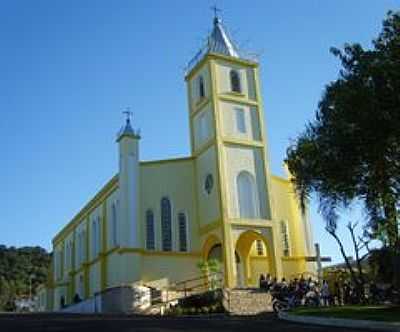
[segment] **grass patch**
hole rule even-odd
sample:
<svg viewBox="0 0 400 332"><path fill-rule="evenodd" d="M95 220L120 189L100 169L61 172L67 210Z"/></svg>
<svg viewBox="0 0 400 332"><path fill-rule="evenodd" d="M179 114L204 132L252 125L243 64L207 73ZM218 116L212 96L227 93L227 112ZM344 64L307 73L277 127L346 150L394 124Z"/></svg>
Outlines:
<svg viewBox="0 0 400 332"><path fill-rule="evenodd" d="M400 307L388 306L358 306L355 305L351 306L324 307L312 308L297 308L291 311L292 314L299 315L306 315L319 317L340 318L348 319L371 320L377 321L396 322L400 322Z"/></svg>

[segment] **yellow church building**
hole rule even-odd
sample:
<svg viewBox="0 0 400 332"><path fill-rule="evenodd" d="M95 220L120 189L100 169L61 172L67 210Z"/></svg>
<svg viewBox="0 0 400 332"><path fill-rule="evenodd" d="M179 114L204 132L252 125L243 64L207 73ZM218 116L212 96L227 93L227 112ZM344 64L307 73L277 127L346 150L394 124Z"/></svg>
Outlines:
<svg viewBox="0 0 400 332"><path fill-rule="evenodd" d="M198 263L214 257L221 262L225 288L243 288L257 286L260 274L291 278L314 271L314 263L308 263L306 257L311 255L313 250L311 227L307 216L302 214L290 180L272 175L270 171L258 62L245 57L231 39L220 19L216 17L206 45L188 65L186 76L191 149L191 155L184 158L150 161L140 161L140 133L132 127L129 117L118 135L119 171L104 186L53 239L53 261L47 287L46 309L57 310L63 305L71 304L76 296L86 301L103 293L103 311L113 305L112 291L127 285L151 285L156 288L168 287L171 283L199 276Z"/></svg>

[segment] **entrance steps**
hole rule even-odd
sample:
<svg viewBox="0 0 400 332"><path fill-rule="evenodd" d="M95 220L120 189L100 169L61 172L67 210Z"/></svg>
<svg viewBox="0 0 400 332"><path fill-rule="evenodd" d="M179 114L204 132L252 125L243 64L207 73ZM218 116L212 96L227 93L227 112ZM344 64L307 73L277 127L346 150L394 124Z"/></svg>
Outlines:
<svg viewBox="0 0 400 332"><path fill-rule="evenodd" d="M232 315L255 315L267 312L273 312L272 303L272 297L269 293L257 288L245 288L241 289L224 289L224 306L227 311Z"/></svg>

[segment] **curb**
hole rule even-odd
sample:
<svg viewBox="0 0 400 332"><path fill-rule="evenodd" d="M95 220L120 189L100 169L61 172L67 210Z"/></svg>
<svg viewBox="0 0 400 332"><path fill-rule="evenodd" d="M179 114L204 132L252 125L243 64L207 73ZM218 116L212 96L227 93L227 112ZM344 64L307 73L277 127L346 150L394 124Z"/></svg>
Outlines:
<svg viewBox="0 0 400 332"><path fill-rule="evenodd" d="M358 320L337 318L321 317L301 315L296 315L290 314L286 312L281 311L278 315L279 319L299 323L310 324L326 326L361 329L373 331L392 332L400 332L400 322L383 322L367 320Z"/></svg>

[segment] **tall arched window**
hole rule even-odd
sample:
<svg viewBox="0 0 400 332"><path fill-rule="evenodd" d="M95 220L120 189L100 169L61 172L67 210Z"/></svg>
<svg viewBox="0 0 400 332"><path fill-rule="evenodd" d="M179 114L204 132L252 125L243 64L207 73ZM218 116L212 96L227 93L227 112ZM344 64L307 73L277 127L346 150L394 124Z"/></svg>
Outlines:
<svg viewBox="0 0 400 332"><path fill-rule="evenodd" d="M82 237L82 233L80 230L77 234L76 257L76 262L78 267L79 267L82 261L81 251L81 247L82 243L81 242Z"/></svg>
<svg viewBox="0 0 400 332"><path fill-rule="evenodd" d="M102 230L101 219L99 215L97 218L97 237L96 246L97 254L99 254L101 250L102 246L101 247Z"/></svg>
<svg viewBox="0 0 400 332"><path fill-rule="evenodd" d="M112 205L111 214L112 214L111 219L112 217L112 224L111 222L112 228L112 242L113 246L116 246L118 243L117 217L117 209L115 201Z"/></svg>
<svg viewBox="0 0 400 332"><path fill-rule="evenodd" d="M230 75L231 91L234 92L241 93L241 86L240 75L238 71L233 69L230 71Z"/></svg>
<svg viewBox="0 0 400 332"><path fill-rule="evenodd" d="M250 173L246 171L241 171L237 177L237 192L240 218L255 219L260 217L259 208L258 197L254 179Z"/></svg>
<svg viewBox="0 0 400 332"><path fill-rule="evenodd" d="M75 232L75 252L74 250L73 254L75 258L75 263L79 268L80 260L80 254L79 256L80 250L80 232L79 230L76 234Z"/></svg>
<svg viewBox="0 0 400 332"><path fill-rule="evenodd" d="M172 229L171 218L172 220L171 211L171 205L170 201L167 197L163 197L161 200L161 222L162 244L162 250L165 251L171 251L172 249Z"/></svg>
<svg viewBox="0 0 400 332"><path fill-rule="evenodd" d="M204 80L203 76L199 76L198 80L199 96L200 98L204 98L205 96L205 91Z"/></svg>
<svg viewBox="0 0 400 332"><path fill-rule="evenodd" d="M181 211L178 215L178 220L179 240L179 251L184 252L188 251L188 234L187 221L186 214L182 212Z"/></svg>
<svg viewBox="0 0 400 332"><path fill-rule="evenodd" d="M97 244L96 246L97 238L97 224L96 220L93 220L92 223L92 258L95 258L97 254Z"/></svg>
<svg viewBox="0 0 400 332"><path fill-rule="evenodd" d="M154 215L152 210L147 210L146 213L146 249L150 250L154 250L155 248L155 238L154 219Z"/></svg>
<svg viewBox="0 0 400 332"><path fill-rule="evenodd" d="M290 254L290 246L289 239L288 226L286 221L281 221L281 231L282 241L283 255L285 256L289 256Z"/></svg>

